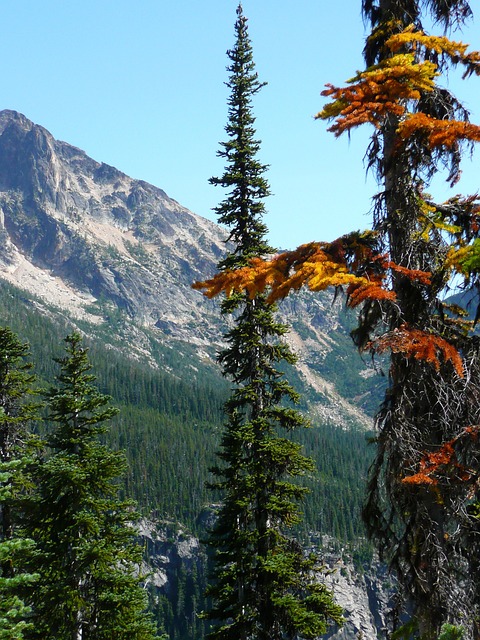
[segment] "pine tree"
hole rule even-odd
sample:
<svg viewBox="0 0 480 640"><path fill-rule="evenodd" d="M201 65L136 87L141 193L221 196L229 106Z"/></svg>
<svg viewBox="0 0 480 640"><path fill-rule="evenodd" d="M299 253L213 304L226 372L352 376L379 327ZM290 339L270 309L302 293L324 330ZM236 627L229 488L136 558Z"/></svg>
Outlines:
<svg viewBox="0 0 480 640"><path fill-rule="evenodd" d="M31 608L26 605L22 596L26 588L35 583L37 576L24 570L26 563L26 558L30 557L34 545L33 541L24 537L15 529L8 538L3 537L0 541L0 564L3 570L0 579L0 640L23 640L25 631L30 627ZM9 462L0 462L0 504L11 504L18 490L16 483L19 472L23 472L27 459L18 458Z"/></svg>
<svg viewBox="0 0 480 640"><path fill-rule="evenodd" d="M301 454L300 446L285 436L307 424L291 404L297 402L297 396L277 368L281 362L294 363L294 357L287 345L280 341L287 328L274 319L275 307L267 302L263 294L252 300L248 295L233 293L222 302L222 313L226 316L233 314L233 325L226 335L227 347L218 355L224 374L236 385L226 405L227 422L218 454L220 464L212 470L216 479L213 486L223 495L223 503L209 541L215 552L213 580L207 594L213 599L213 605L205 616L217 624L209 636L212 640L235 639L277 640L296 637L315 638L324 633L329 621L340 622L341 615L328 590L314 578L315 558L304 556L300 545L285 532L299 521L298 502L304 496L304 489L293 480L313 470L312 462ZM259 150L251 107L252 98L262 87L255 70L246 19L239 4L235 26L236 45L229 53L229 118L226 130L228 137L218 155L226 160L225 173L219 178L212 178L211 183L230 190L225 200L216 208L220 223L229 227L233 250L218 266L221 271L246 265L250 259L273 251L265 239L267 229L262 220L264 209L263 200L270 192L263 174L267 168L256 159Z"/></svg>
<svg viewBox="0 0 480 640"><path fill-rule="evenodd" d="M145 596L137 574L140 561L140 550L135 541L135 529L130 525L135 518L132 504L118 499L118 479L124 473L126 465L123 453L111 450L99 440L107 430L106 422L117 412L109 403L109 398L100 393L94 385L95 376L91 374L86 348L82 348L80 334L74 333L66 338L66 355L57 361L61 367L56 386L47 393L48 419L54 426L45 441L52 454L39 461L32 471L37 487L30 504L26 529L37 544L33 565L40 577L30 594L33 607L33 627L25 637L58 640L141 640L153 638L153 631L148 617L144 612L146 605Z"/></svg>
<svg viewBox="0 0 480 640"><path fill-rule="evenodd" d="M22 599L23 588L34 581L36 577L25 570L26 558L32 550L33 542L23 536L18 526L22 508L21 500L24 487L24 477L30 446L29 422L37 418L38 403L34 402L32 364L28 362L29 348L7 327L1 327L0 332L0 511L0 637L15 640L23 638L23 633L28 627L29 608Z"/></svg>

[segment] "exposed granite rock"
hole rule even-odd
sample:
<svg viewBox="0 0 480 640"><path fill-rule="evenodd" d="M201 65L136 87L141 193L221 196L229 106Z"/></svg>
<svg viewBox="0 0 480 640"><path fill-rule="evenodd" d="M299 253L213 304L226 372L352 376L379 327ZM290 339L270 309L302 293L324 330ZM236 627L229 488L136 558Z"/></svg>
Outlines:
<svg viewBox="0 0 480 640"><path fill-rule="evenodd" d="M178 524L170 522L155 522L144 519L139 522L138 531L144 551L145 564L142 572L147 575L146 584L154 587L167 595L172 591L172 585L177 579L178 573L181 568L190 574L197 564L205 564L205 553L199 542L198 538L184 531Z"/></svg>
<svg viewBox="0 0 480 640"><path fill-rule="evenodd" d="M327 557L325 562L335 570L328 578L326 582L333 592L337 603L343 608L345 620L343 627L328 636L334 640L351 640L355 639L374 640L380 637L385 637L385 631L387 627L387 613L390 607L390 600L392 593L392 579L387 575L385 567L376 562L367 568L354 567L350 561L341 559L332 564L331 559Z"/></svg>
<svg viewBox="0 0 480 640"><path fill-rule="evenodd" d="M315 549L325 567L330 571L325 580L328 587L333 590L335 600L343 609L345 624L339 629L331 629L327 636L328 640L375 640L386 636L385 631L387 627L387 613L391 605L390 601L393 591L393 581L387 572L385 566L375 561L364 567L354 566L347 553L341 550L336 552L321 549ZM205 563L205 551L198 539L172 523L156 523L143 519L140 524L140 535L145 551L146 563L144 569L149 575L148 584L167 596L171 593L180 568L192 573L193 568ZM325 536L327 547L331 548L333 540Z"/></svg>

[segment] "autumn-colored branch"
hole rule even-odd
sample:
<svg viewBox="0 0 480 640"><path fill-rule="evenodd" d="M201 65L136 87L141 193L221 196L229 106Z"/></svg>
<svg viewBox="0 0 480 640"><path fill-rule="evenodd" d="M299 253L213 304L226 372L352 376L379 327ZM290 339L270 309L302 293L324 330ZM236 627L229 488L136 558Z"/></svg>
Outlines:
<svg viewBox="0 0 480 640"><path fill-rule="evenodd" d="M417 63L413 54L407 54L398 54L385 60L382 64L372 67L354 77L348 86L340 87L328 85L321 95L332 98L333 102L326 105L322 111L315 118L326 119L336 118L335 123L328 129L338 135L367 122L379 127L388 113L401 117L406 111L405 100L420 100L421 91L432 91L434 87L434 79L437 74L435 64L429 61Z"/></svg>
<svg viewBox="0 0 480 640"><path fill-rule="evenodd" d="M435 87L435 78L439 76L438 65L431 59L440 56L448 56L453 64L462 64L465 69L465 76L474 73L480 76L480 51L467 52L468 45L453 41L443 36L428 36L411 25L401 32L393 35L385 41L385 46L392 53L380 63L360 72L343 87L338 87L328 84L322 95L332 99L315 117L322 119L335 120L329 129L337 136L362 124L369 123L379 128L388 115L394 115L401 121L398 131L401 142L420 132L426 134L430 148L442 146L450 148L461 140L480 141L480 127L466 122L433 118L420 111L415 113L422 94L432 92ZM422 47L427 55L423 61L418 62L418 52ZM409 102L414 104L411 112L407 111Z"/></svg>
<svg viewBox="0 0 480 640"><path fill-rule="evenodd" d="M433 118L423 113L419 112L410 114L400 123L397 132L399 136L399 141L402 142L410 138L415 134L421 133L425 135L430 149L442 146L448 148L452 147L462 140L468 140L474 142L480 142L480 126L465 122L453 120L444 120Z"/></svg>
<svg viewBox="0 0 480 640"><path fill-rule="evenodd" d="M395 353L401 353L407 358L412 358L429 363L439 372L442 360L451 363L459 377L464 376L462 359L457 349L446 340L440 336L403 324L402 326L386 333L367 344L367 348L377 353L382 353L389 350Z"/></svg>
<svg viewBox="0 0 480 640"><path fill-rule="evenodd" d="M403 478L402 483L414 485L438 485L443 471L443 477L447 479L449 483L453 482L466 483L477 483L479 476L478 470L469 468L458 462L455 446L461 439L468 438L474 440L478 439L480 428L479 426L469 426L462 430L459 435L445 443L436 451L427 453L420 460L418 473Z"/></svg>
<svg viewBox="0 0 480 640"><path fill-rule="evenodd" d="M467 53L469 45L464 43L451 40L444 36L438 36L428 35L421 31L416 30L414 25L412 24L399 33L393 35L386 41L385 46L393 53L397 52L404 49L406 45L410 45L416 54L421 46L429 53L435 53L438 55L448 56L454 65L461 64L465 67L465 75L475 74L480 76L480 52L474 51Z"/></svg>
<svg viewBox="0 0 480 640"><path fill-rule="evenodd" d="M269 290L268 302L274 302L285 297L293 290L306 286L313 291L322 291L332 287L346 286L348 305L354 307L366 300L395 300L395 294L386 285L389 272L394 272L422 285L430 285L430 274L424 271L407 269L392 262L376 248L376 235L372 232L353 232L330 243L314 242L303 245L292 251L284 252L267 261L259 258L252 259L249 266L233 271L226 270L203 282L196 282L193 287L204 292L207 297L212 298L222 292L229 296L235 291L247 291L252 298L257 294Z"/></svg>

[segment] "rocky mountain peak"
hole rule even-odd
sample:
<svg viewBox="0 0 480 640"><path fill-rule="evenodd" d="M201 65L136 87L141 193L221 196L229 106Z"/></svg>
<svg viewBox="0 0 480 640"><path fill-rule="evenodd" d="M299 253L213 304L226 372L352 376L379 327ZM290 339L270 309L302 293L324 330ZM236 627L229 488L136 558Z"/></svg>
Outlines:
<svg viewBox="0 0 480 640"><path fill-rule="evenodd" d="M190 212L166 195L164 191L142 181L132 179L113 167L93 160L78 148L57 140L46 130L14 111L1 111L0 116L0 193L1 221L6 242L1 253L3 264L13 274L26 259L31 270L42 270L54 278L59 278L75 290L96 298L106 297L131 315L153 325L167 316L172 331L179 330L194 309L198 320L203 313L204 305L200 295L190 291L191 281L213 271L216 260L224 249L224 235L217 226ZM42 295L25 274L23 285ZM173 287L167 299L159 294L169 286Z"/></svg>
<svg viewBox="0 0 480 640"><path fill-rule="evenodd" d="M35 124L27 118L22 114L18 112L13 110L6 109L1 111L0 112L0 134L2 134L5 128L10 125L15 124L17 127L22 128L26 131L30 130Z"/></svg>
<svg viewBox="0 0 480 640"><path fill-rule="evenodd" d="M1 111L0 116L0 176L2 189L23 189L29 191L32 183L38 178L38 170L36 170L36 159L41 160L43 164L42 170L46 170L53 156L53 138L46 129L35 125L23 115L13 111Z"/></svg>

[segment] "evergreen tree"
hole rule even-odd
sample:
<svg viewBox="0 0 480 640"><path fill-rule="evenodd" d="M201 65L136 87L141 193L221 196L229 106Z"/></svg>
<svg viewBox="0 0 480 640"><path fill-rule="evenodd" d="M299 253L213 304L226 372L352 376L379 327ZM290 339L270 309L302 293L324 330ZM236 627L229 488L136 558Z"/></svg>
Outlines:
<svg viewBox="0 0 480 640"><path fill-rule="evenodd" d="M29 348L27 344L21 342L15 334L7 327L1 327L0 332L0 463L8 463L24 456L29 437L28 424L37 417L38 405L32 399L34 393L32 386L35 378L31 370L33 365L25 359L29 354ZM12 492L6 492L9 497L1 501L1 534L3 539L11 538L14 526L11 500ZM9 473L9 483L14 480ZM6 565L3 570L8 572Z"/></svg>
<svg viewBox="0 0 480 640"><path fill-rule="evenodd" d="M29 354L28 345L21 342L15 334L7 327L1 327L0 332L0 528L0 637L15 640L23 638L23 632L28 626L27 620L30 610L23 601L21 594L25 585L32 583L35 577L25 570L25 557L32 549L32 541L24 537L18 528L25 469L28 460L29 422L37 417L38 404L33 401L33 388L34 376L31 371L32 365L26 359Z"/></svg>
<svg viewBox="0 0 480 640"><path fill-rule="evenodd" d="M146 600L137 575L141 552L135 541L135 531L131 524L135 517L131 503L118 499L118 479L124 473L126 465L123 453L112 451L99 440L107 430L106 422L117 412L94 385L95 376L89 373L91 366L78 334L74 333L66 338L66 356L56 361L62 366L57 378L58 384L47 393L49 420L55 425L45 441L52 454L37 463L32 472L37 488L31 502L25 527L37 544L33 566L40 576L30 595L33 608L33 627L25 637L46 640L115 640L150 639L153 633L148 616L144 613Z"/></svg>
<svg viewBox="0 0 480 640"><path fill-rule="evenodd" d="M26 565L25 558L30 556L34 545L33 541L23 537L16 530L7 538L3 537L0 541L0 564L2 568L2 574L0 578L0 640L23 640L25 630L31 627L30 618L31 608L26 605L22 597L26 587L35 582L37 576L21 569ZM25 465L26 459L18 459L0 463L0 504L10 503L18 491L14 481L19 472Z"/></svg>
<svg viewBox="0 0 480 640"><path fill-rule="evenodd" d="M286 344L280 341L287 328L274 319L275 308L261 295L254 299L243 293L230 293L222 304L222 314L234 316L233 325L226 335L227 347L218 357L225 374L236 385L226 405L227 422L218 455L221 464L214 468L214 487L223 495L223 503L209 541L215 552L213 579L208 593L214 602L206 617L218 624L208 636L213 639L257 640L277 640L296 637L315 638L325 632L328 621L340 622L341 615L330 592L314 578L315 558L305 558L300 545L285 532L299 521L298 503L305 491L294 479L312 471L312 462L301 454L299 445L288 439L287 434L305 426L305 421L295 409L288 405L297 401L297 396L277 368L281 362L294 363L294 357ZM260 143L255 139L254 120L251 109L252 98L262 87L255 70L246 21L240 4L237 9L235 46L229 53L229 118L226 130L228 137L218 155L226 160L225 173L219 178L212 178L211 183L230 190L226 198L216 209L220 223L228 226L234 249L219 265L221 271L244 266L251 259L273 251L264 238L267 230L262 220L264 209L263 199L270 193L264 174L266 167L256 159Z"/></svg>

